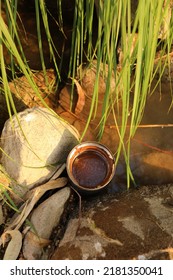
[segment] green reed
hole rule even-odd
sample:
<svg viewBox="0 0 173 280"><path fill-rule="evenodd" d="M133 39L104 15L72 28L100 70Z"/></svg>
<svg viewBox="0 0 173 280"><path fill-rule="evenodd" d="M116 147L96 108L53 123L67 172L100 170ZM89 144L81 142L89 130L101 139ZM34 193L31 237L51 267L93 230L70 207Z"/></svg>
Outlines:
<svg viewBox="0 0 173 280"><path fill-rule="evenodd" d="M106 89L102 106L102 115L98 124L99 129L98 140L102 138L109 113L113 113L119 137L119 145L117 149L116 158L117 163L121 152L123 152L127 168L127 176L128 186L133 177L130 170L130 143L141 121L145 107L146 101L152 80L159 71L159 75L158 84L165 67L170 66L170 61L169 54L171 50L173 36L172 23L172 9L171 11L172 0L160 0L156 1L150 0L142 1L138 1L136 13L132 13L132 0L111 0L107 1L99 0L75 0L74 19L72 30L71 52L68 75L72 80L76 77L77 69L80 69L80 75L82 76L82 66L85 60L91 68L93 59L97 60L96 69L96 76L90 110L81 140L85 134L91 121L96 116L99 97L99 77L101 72L106 81ZM15 105L8 84L7 67L10 67L14 78L16 69L26 76L30 85L34 89L36 94L46 106L31 75L32 70L29 67L24 54L18 31L17 21L18 15L18 0L6 1L5 7L7 16L7 23L0 15L0 45L1 87L5 95L8 110L10 116L16 112ZM57 80L61 81L61 73L56 60L56 55L57 51L51 36L48 18L49 11L47 9L45 1L39 0L35 2L35 11L37 27L38 42L43 71L46 79L46 68L44 60L44 53L42 42L40 23L42 20L48 42L50 54L50 58L54 63L55 69L57 73ZM57 0L57 5L59 9L58 23L57 27L63 31L63 15L61 9L61 0ZM7 66L3 56L4 48L8 49L11 59L11 64ZM155 66L155 56L159 46L160 52L160 57ZM111 91L111 84L113 78L116 85L114 92ZM97 34L93 34L93 24L97 24ZM162 55L166 57L164 64L161 59ZM120 117L121 121L117 121L117 113ZM121 51L119 56L118 52L119 48Z"/></svg>

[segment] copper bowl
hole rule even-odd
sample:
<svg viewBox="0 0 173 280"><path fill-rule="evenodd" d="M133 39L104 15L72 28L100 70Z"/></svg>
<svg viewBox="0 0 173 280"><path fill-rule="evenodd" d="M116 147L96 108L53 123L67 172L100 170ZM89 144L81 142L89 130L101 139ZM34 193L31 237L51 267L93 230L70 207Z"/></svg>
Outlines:
<svg viewBox="0 0 173 280"><path fill-rule="evenodd" d="M106 187L112 179L114 175L115 171L115 163L113 155L107 147L99 143L95 142L84 142L79 144L72 149L68 156L66 166L68 176L71 183L74 188L81 193L86 194L98 192Z"/></svg>

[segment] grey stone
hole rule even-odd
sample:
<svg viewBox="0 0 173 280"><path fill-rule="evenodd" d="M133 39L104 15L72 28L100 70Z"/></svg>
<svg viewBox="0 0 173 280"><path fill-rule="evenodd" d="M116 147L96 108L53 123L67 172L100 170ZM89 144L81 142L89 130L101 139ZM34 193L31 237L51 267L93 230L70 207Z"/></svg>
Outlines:
<svg viewBox="0 0 173 280"><path fill-rule="evenodd" d="M64 211L64 208L70 196L70 189L69 187L65 187L51 196L39 205L33 212L31 216L30 223L31 221L31 230L26 234L23 245L23 254L25 259L36 259L40 258L42 252L42 248L47 243L43 244L42 245L42 240L49 240L50 237L53 230L59 223L61 217ZM30 233L32 232L33 234Z"/></svg>
<svg viewBox="0 0 173 280"><path fill-rule="evenodd" d="M2 164L11 178L13 178L16 182L15 191L21 195L22 195L29 189L36 185L39 185L49 180L49 179L66 160L68 153L78 142L78 133L76 129L61 119L52 111L46 108L41 108L37 108L27 109L17 114L17 116L13 116L12 119L7 121L2 132L1 143L1 147L3 151L1 159Z"/></svg>
<svg viewBox="0 0 173 280"><path fill-rule="evenodd" d="M38 235L42 238L49 239L49 238L54 227L58 224L64 209L65 204L69 198L70 194L70 187L66 187L61 190L57 192L42 203L34 210L31 218L31 222L33 225Z"/></svg>

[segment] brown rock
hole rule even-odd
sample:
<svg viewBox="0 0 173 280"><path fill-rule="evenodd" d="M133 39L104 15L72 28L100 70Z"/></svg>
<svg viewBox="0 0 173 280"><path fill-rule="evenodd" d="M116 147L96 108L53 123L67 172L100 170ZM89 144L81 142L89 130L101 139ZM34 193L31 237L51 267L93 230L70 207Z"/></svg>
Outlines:
<svg viewBox="0 0 173 280"><path fill-rule="evenodd" d="M68 259L72 260L77 259L109 259L113 260L126 259L169 259L169 248L173 230L172 216L173 185L168 186L154 187L142 187L138 190L134 190L112 197L108 196L99 197L99 199L92 200L92 203L87 202L88 207L83 212L81 220L75 219L71 219L66 230L64 237L53 254L52 259Z"/></svg>

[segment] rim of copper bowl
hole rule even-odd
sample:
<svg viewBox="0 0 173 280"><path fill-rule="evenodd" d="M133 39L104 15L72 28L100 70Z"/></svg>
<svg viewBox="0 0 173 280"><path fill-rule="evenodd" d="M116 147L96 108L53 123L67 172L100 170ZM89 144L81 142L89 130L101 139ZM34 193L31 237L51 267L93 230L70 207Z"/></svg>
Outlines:
<svg viewBox="0 0 173 280"><path fill-rule="evenodd" d="M115 173L115 164L114 157L112 153L104 144L98 143L94 141L87 141L80 143L73 148L68 155L66 163L66 168L68 176L72 183L77 187L82 190L84 190L88 192L92 192L98 190L100 190L108 185L112 179ZM91 149L95 147L104 151L107 156L112 160L112 164L108 164L108 168L110 168L111 165L111 168L110 175L107 180L103 185L101 183L100 185L93 188L88 188L80 185L75 178L72 173L71 169L74 161L80 153L81 152L81 153L85 151L84 147L88 148L92 148ZM78 149L79 151L79 152L75 157L75 153L77 152ZM72 158L72 162L70 162L71 160ZM74 159L73 157L74 154ZM106 160L106 155L105 158Z"/></svg>

